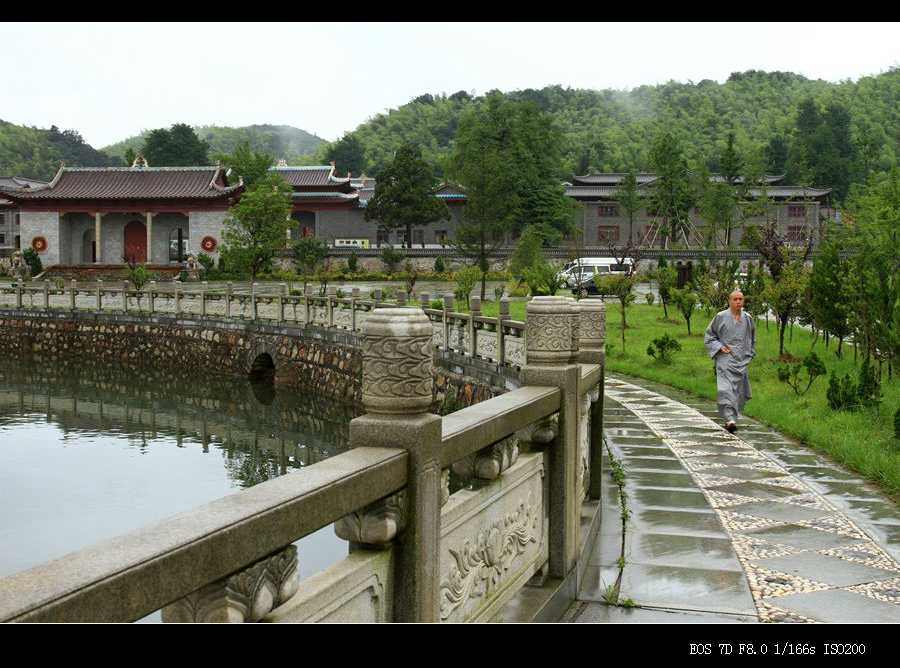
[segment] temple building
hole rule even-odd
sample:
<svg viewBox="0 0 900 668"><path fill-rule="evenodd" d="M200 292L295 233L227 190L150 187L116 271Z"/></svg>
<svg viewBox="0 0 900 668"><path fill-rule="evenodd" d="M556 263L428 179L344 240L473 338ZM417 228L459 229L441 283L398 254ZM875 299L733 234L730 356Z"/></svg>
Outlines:
<svg viewBox="0 0 900 668"><path fill-rule="evenodd" d="M336 175L334 165L322 166L289 166L283 161L271 169L283 177L292 188L293 210L292 217L299 223L291 232L292 237L315 236L325 239L331 244L342 246L371 246L387 243L398 245L405 243L405 230L379 230L377 221L365 221L364 212L368 201L375 195L375 180L364 175L355 178L350 176L340 177ZM450 242L453 230L461 219L466 197L461 191L447 184L437 187L436 195L447 202L451 213L450 220L435 221L413 229L412 246L443 245Z"/></svg>
<svg viewBox="0 0 900 668"><path fill-rule="evenodd" d="M0 257L10 257L13 252L21 247L20 222L20 215L18 205L13 201L0 197ZM28 189L46 185L46 182L12 176L0 176L0 189Z"/></svg>
<svg viewBox="0 0 900 668"><path fill-rule="evenodd" d="M571 183L564 184L567 196L574 198L582 205L577 215L576 226L582 233L584 246L605 246L610 243L624 245L631 234L627 213L619 205L617 200L619 184L626 175L622 173L596 173L574 177ZM764 187L770 204L762 215L752 217L749 222L761 225L774 218L778 223L779 231L787 235L788 241L800 242L808 234L815 234L831 189L821 189L782 185L785 175L766 175L761 186L748 187L748 197L759 197ZM649 203L635 212L633 233L635 245L650 245L662 247L664 238L660 231L664 217ZM659 180L658 174L636 173L637 193L640 198L649 200ZM692 226L701 236L705 231L706 225L698 208L694 206L689 215ZM739 227L732 232L731 244L739 244L741 231ZM719 175L711 175L710 180L721 182L725 180Z"/></svg>
<svg viewBox="0 0 900 668"><path fill-rule="evenodd" d="M156 265L182 263L189 252L216 255L221 239L223 222L227 209L238 197L242 186L229 184L225 169L221 167L148 167L145 162L141 167L121 168L69 168L62 166L50 183L35 186L14 188L0 186L0 195L18 207L20 244L37 249L44 266L80 264L120 264L131 260Z"/></svg>

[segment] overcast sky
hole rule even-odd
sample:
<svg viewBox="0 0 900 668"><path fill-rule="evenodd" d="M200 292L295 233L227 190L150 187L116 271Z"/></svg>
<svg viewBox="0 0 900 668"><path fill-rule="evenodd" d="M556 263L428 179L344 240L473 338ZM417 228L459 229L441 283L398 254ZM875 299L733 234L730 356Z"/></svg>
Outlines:
<svg viewBox="0 0 900 668"><path fill-rule="evenodd" d="M552 84L582 88L630 88L669 81L725 80L731 72L750 69L790 71L835 82L875 74L900 64L900 24L421 24L117 24L7 25L0 48L5 75L0 94L0 119L19 124L77 130L96 149L148 129L179 122L236 126L267 123L293 125L332 141L376 114L401 105L423 93L539 88Z"/></svg>

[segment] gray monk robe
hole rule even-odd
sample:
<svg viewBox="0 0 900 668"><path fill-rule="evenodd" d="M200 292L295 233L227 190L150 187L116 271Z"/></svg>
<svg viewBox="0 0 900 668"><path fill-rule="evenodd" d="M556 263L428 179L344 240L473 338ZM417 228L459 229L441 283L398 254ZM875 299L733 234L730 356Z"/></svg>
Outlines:
<svg viewBox="0 0 900 668"><path fill-rule="evenodd" d="M736 423L745 402L752 397L747 366L755 355L755 328L752 318L742 311L738 322L735 321L730 308L716 314L705 333L705 345L709 355L714 360L717 379L717 399L719 412L726 423ZM727 354L721 351L723 344L731 351Z"/></svg>

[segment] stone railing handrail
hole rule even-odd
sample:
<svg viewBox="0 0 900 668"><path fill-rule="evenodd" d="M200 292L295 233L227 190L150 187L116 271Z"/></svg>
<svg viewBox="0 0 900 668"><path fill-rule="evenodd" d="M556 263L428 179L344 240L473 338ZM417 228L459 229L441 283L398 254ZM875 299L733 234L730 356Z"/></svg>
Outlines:
<svg viewBox="0 0 900 668"><path fill-rule="evenodd" d="M316 326L361 333L366 314L381 306L406 305L406 297L401 291L393 300L383 296L381 290L375 290L375 299L361 298L355 287L350 296L338 297L333 285L328 294L288 294L287 285L282 283L277 293L259 292L254 284L249 290L234 290L230 286L212 291L206 284L152 281L137 291L127 282L97 281L88 286L70 283L60 288L47 281L40 283L17 283L10 286L0 286L0 296L15 295L15 308L42 311L84 311L158 315L193 316L286 325ZM501 316L491 317L481 315L479 299L472 298L479 306L471 313L454 312L452 298L444 300L447 307L441 310L429 308L429 294L423 293L418 301L433 324L436 348L474 359L482 359L513 369L521 369L525 360L525 322L509 319L509 300L501 300Z"/></svg>
<svg viewBox="0 0 900 668"><path fill-rule="evenodd" d="M359 448L314 464L300 474L284 475L119 537L0 580L0 621L46 622L133 621L269 555L356 510L404 487L407 479L407 453L401 449Z"/></svg>

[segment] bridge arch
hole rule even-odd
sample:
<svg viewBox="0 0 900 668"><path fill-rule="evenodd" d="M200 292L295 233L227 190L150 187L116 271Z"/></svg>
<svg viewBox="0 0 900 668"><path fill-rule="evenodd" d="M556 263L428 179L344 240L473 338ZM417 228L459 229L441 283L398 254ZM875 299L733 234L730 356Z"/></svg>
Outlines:
<svg viewBox="0 0 900 668"><path fill-rule="evenodd" d="M251 344L245 357L244 366L244 370L247 376L251 378L257 378L274 377L281 362L277 346L270 342L263 339L255 339Z"/></svg>

